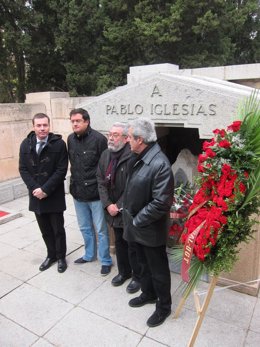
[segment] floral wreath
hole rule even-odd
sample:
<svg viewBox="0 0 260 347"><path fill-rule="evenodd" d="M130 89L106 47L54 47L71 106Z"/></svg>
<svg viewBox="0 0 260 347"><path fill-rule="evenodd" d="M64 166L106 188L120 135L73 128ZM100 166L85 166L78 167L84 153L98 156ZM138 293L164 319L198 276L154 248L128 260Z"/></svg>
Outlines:
<svg viewBox="0 0 260 347"><path fill-rule="evenodd" d="M198 189L189 208L189 214L184 225L184 230L181 237L181 245L174 247L173 260L181 263L181 271L184 287L184 296L188 296L201 277L205 273L217 276L223 271L229 272L237 259L239 250L238 246L240 242L248 242L252 237L254 231L252 227L259 222L251 215L258 215L260 204L259 192L260 185L260 102L255 92L241 107L239 120L235 121L225 129L217 129L213 131L214 137L209 141L203 142L203 153L199 155L197 168L200 174L198 180Z"/></svg>

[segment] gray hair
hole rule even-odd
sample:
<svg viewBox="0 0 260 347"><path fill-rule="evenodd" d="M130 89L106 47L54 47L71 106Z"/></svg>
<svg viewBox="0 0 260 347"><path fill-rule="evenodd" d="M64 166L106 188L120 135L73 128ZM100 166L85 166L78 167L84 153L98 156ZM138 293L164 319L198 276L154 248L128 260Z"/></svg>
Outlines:
<svg viewBox="0 0 260 347"><path fill-rule="evenodd" d="M123 129L122 134L123 136L127 136L128 134L129 125L126 123L118 122L114 122L116 123L113 123L112 127L118 127Z"/></svg>
<svg viewBox="0 0 260 347"><path fill-rule="evenodd" d="M129 126L132 128L132 134L134 138L141 137L142 137L145 144L148 144L156 141L157 137L154 124L149 118L141 117L130 122Z"/></svg>

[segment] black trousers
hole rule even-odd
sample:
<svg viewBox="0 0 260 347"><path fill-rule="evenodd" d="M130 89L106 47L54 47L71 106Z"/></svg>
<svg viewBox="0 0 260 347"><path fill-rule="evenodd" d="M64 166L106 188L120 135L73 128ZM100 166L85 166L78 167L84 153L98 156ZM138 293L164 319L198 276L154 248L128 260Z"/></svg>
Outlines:
<svg viewBox="0 0 260 347"><path fill-rule="evenodd" d="M132 278L138 281L140 281L140 277L141 269L140 265L137 260L137 256L135 243L127 242L127 241L123 239L123 228L112 228L114 229L115 239L115 244L116 256L117 260L118 272L123 276L133 275L132 276Z"/></svg>
<svg viewBox="0 0 260 347"><path fill-rule="evenodd" d="M35 214L38 225L42 234L43 239L47 248L47 257L54 259L61 259L65 258L66 254L66 236L64 226L64 219L63 212L58 213L53 213Z"/></svg>
<svg viewBox="0 0 260 347"><path fill-rule="evenodd" d="M157 247L150 247L146 246L136 243L137 257L138 260L141 265L141 284L142 296L148 298L153 299L157 298L156 307L156 311L163 313L168 312L171 308L171 280L168 259L165 245Z"/></svg>

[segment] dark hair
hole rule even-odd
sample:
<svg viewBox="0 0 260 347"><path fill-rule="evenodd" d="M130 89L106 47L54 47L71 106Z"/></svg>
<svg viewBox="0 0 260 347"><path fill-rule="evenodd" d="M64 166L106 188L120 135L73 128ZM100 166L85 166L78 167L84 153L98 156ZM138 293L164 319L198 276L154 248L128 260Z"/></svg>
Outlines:
<svg viewBox="0 0 260 347"><path fill-rule="evenodd" d="M86 121L88 121L86 120L90 121L90 117L88 111L82 108L78 108L71 110L70 115L70 119L71 117L71 116L77 114L81 114L83 119Z"/></svg>
<svg viewBox="0 0 260 347"><path fill-rule="evenodd" d="M46 118L48 119L48 123L50 124L50 120L49 116L43 113L38 113L34 115L32 119L33 126L34 124L35 119L39 119Z"/></svg>

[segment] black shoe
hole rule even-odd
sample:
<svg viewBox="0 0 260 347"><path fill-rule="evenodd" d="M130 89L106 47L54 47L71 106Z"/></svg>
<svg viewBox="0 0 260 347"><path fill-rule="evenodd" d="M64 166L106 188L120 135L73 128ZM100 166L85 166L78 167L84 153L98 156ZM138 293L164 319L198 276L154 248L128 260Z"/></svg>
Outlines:
<svg viewBox="0 0 260 347"><path fill-rule="evenodd" d="M141 307L147 304L151 304L156 303L157 299L156 298L152 299L154 298L147 298L143 296L142 297L142 293L139 297L134 298L130 300L128 304L130 305L128 306L135 307Z"/></svg>
<svg viewBox="0 0 260 347"><path fill-rule="evenodd" d="M57 261L57 260L53 258L48 258L48 256L40 266L39 269L40 271L44 271L48 269L53 263Z"/></svg>
<svg viewBox="0 0 260 347"><path fill-rule="evenodd" d="M141 286L140 282L134 279L132 279L128 285L126 289L127 292L131 294L135 293L140 290Z"/></svg>
<svg viewBox="0 0 260 347"><path fill-rule="evenodd" d="M59 273L61 273L65 272L67 268L67 264L65 259L58 259L58 268L57 268Z"/></svg>
<svg viewBox="0 0 260 347"><path fill-rule="evenodd" d="M81 257L77 259L73 262L76 264L83 264L89 262L86 260L82 258L84 257Z"/></svg>
<svg viewBox="0 0 260 347"><path fill-rule="evenodd" d="M108 275L110 273L111 269L111 265L102 265L101 270L101 275L104 276Z"/></svg>
<svg viewBox="0 0 260 347"><path fill-rule="evenodd" d="M130 274L126 276L124 276L119 273L119 274L114 277L111 282L112 285L115 286L121 286L127 279L131 278L131 274Z"/></svg>
<svg viewBox="0 0 260 347"><path fill-rule="evenodd" d="M161 313L159 313L156 311L153 313L147 321L147 325L150 327L155 327L161 325L171 313L171 310L167 311L169 312Z"/></svg>

